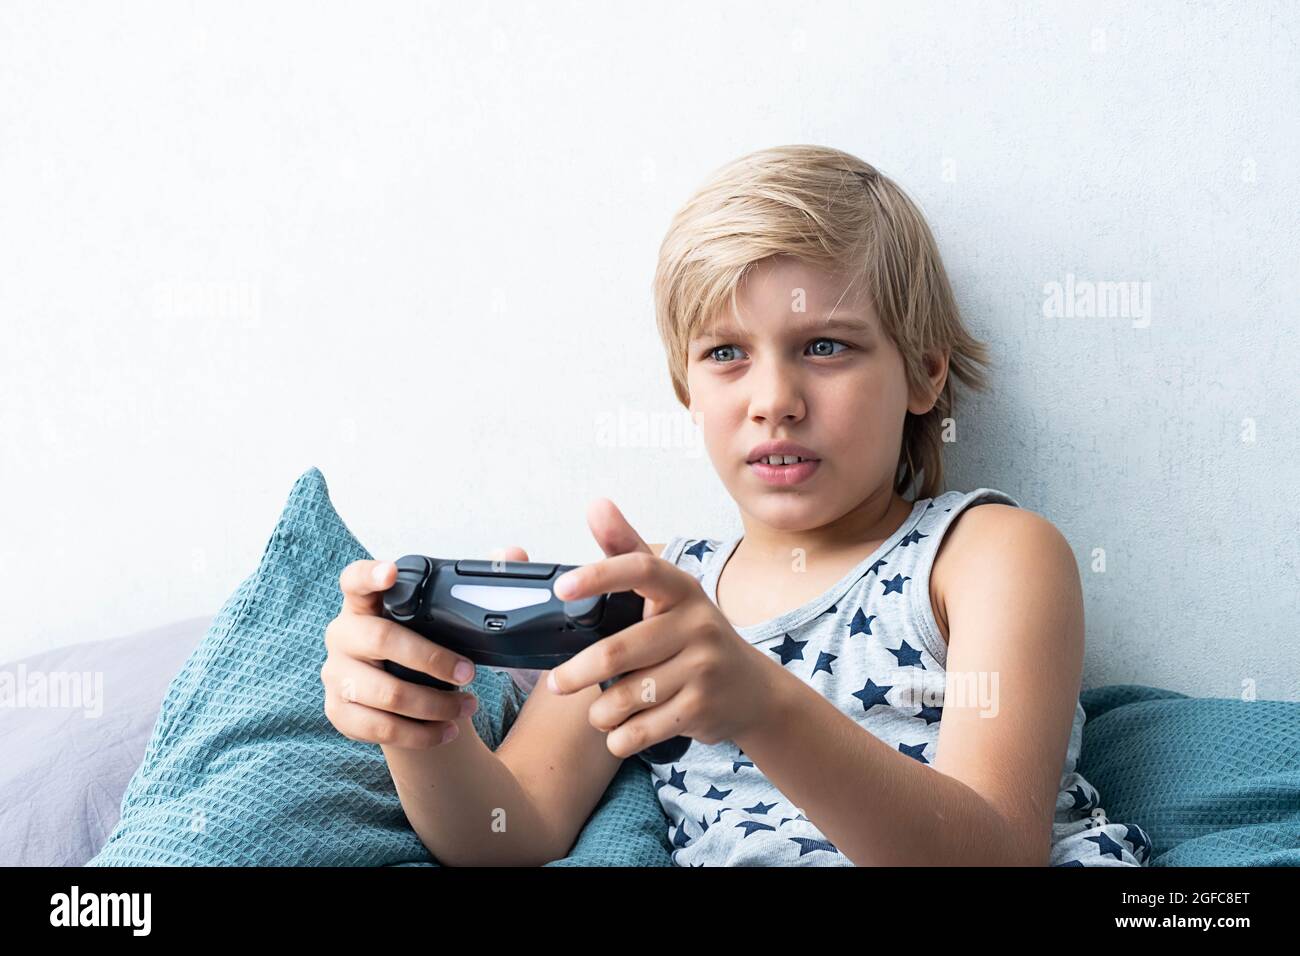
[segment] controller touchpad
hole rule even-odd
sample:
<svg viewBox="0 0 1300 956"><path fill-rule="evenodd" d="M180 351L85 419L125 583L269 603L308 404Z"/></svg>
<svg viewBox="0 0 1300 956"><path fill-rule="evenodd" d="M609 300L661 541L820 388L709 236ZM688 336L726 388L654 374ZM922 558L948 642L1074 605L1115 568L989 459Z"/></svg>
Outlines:
<svg viewBox="0 0 1300 956"><path fill-rule="evenodd" d="M487 610L506 611L545 603L551 599L553 592L548 588L518 587L456 584L452 586L450 592L453 598Z"/></svg>

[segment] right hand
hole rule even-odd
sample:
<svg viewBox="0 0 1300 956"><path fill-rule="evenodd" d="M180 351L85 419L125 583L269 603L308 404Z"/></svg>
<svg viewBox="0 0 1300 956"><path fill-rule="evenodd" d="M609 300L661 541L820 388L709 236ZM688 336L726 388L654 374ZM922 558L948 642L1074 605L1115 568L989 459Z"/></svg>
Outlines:
<svg viewBox="0 0 1300 956"><path fill-rule="evenodd" d="M430 687L401 679L385 670L382 661L389 660L456 685L465 685L473 679L473 662L382 616L382 594L396 582L396 566L392 561L358 560L345 567L339 579L344 601L339 615L326 626L324 638L328 653L320 673L325 692L325 714L342 735L359 741L409 749L430 749L452 740L460 732L456 720L470 716L478 704L473 694ZM454 670L461 661L469 664L469 674L455 675ZM460 712L464 703L471 704L465 713Z"/></svg>

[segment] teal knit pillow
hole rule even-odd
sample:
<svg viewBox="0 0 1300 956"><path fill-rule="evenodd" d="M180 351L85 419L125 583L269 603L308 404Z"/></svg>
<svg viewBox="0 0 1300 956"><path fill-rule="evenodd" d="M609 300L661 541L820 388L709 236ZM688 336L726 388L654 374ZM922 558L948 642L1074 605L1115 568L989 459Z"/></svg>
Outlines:
<svg viewBox="0 0 1300 956"><path fill-rule="evenodd" d="M1084 691L1081 697L1086 716L1078 771L1104 795L1107 817L1139 824L1153 839L1150 866L1300 866L1300 702L1191 697L1173 691L1139 685L1112 685Z"/></svg>
<svg viewBox="0 0 1300 956"><path fill-rule="evenodd" d="M119 822L89 866L182 865L329 866L438 865L408 824L379 746L343 737L325 716L320 671L325 659L324 630L342 606L338 575L353 560L371 558L334 511L322 473L313 467L298 478L258 567L224 604L200 643L169 686L142 762L125 790ZM634 758L624 762L567 858L547 866L671 866L666 820L643 764ZM472 721L482 740L495 751L523 704L523 694L506 673L481 665L468 689L480 699Z"/></svg>

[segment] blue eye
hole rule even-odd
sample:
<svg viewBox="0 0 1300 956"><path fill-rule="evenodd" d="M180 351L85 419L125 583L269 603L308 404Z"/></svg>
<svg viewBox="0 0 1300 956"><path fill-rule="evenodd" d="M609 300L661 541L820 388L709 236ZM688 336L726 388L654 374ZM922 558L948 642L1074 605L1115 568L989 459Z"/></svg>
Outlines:
<svg viewBox="0 0 1300 956"><path fill-rule="evenodd" d="M717 352L730 349L733 350L737 350L735 346L727 345L711 348L707 357L717 362L716 354ZM719 364L725 364L725 362L719 362Z"/></svg>
<svg viewBox="0 0 1300 956"><path fill-rule="evenodd" d="M825 342L840 346L843 348L849 348L846 344L839 341L825 338L815 340L814 345ZM818 356L825 357L830 357L831 355L838 354L837 352L820 352Z"/></svg>
<svg viewBox="0 0 1300 956"><path fill-rule="evenodd" d="M724 345L711 348L704 357L718 364L728 364L727 360L718 360L716 353L727 350L742 351L733 345ZM842 350L850 347L845 343L827 338L819 338L810 344L810 348L824 342L829 343L833 346L838 346ZM840 353L834 350L829 352L824 351L817 353L817 357L830 357Z"/></svg>

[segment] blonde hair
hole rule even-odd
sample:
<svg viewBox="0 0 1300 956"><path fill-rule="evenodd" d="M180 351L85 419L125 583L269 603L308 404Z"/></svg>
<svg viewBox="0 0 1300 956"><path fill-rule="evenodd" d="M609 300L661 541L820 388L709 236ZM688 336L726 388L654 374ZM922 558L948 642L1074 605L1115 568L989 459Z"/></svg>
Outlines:
<svg viewBox="0 0 1300 956"><path fill-rule="evenodd" d="M926 394L931 387L923 355L948 350L950 371L932 409L921 417L907 411L894 488L900 495L920 480L917 497L935 497L943 483L942 422L954 411L954 377L973 390L986 388L985 368L991 364L985 344L971 336L963 324L933 236L920 211L900 187L869 164L844 151L817 145L786 145L749 153L717 170L674 216L660 249L653 287L657 328L666 349L672 385L681 404L690 407L687 374L688 342L725 305L736 315L736 291L755 262L776 255L789 255L834 274L851 276L850 288L863 280L884 329L902 355L909 387Z"/></svg>

